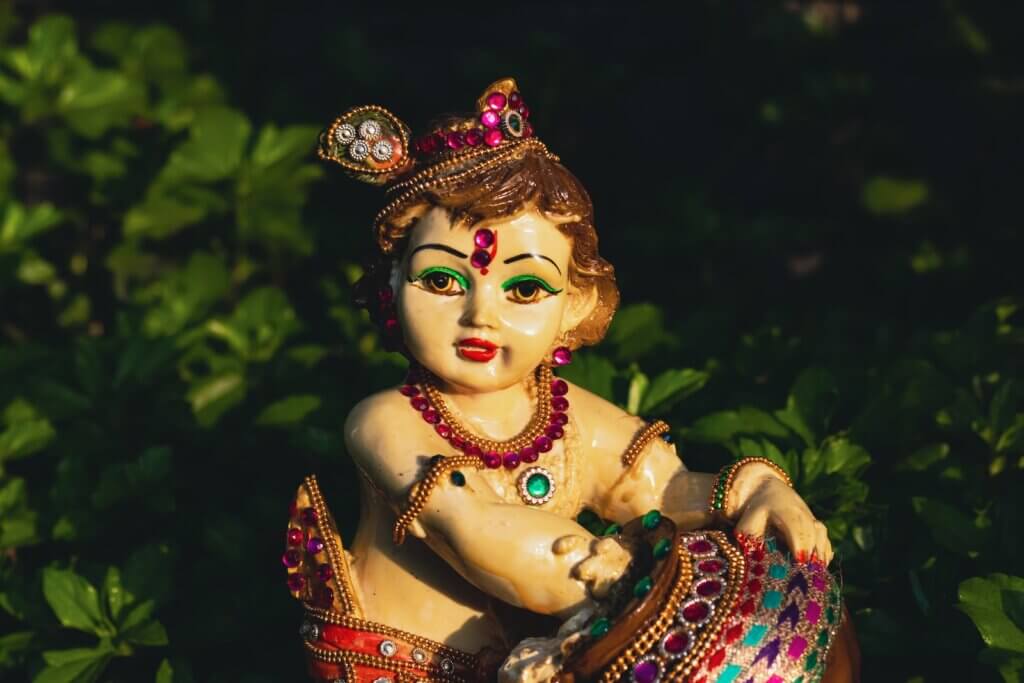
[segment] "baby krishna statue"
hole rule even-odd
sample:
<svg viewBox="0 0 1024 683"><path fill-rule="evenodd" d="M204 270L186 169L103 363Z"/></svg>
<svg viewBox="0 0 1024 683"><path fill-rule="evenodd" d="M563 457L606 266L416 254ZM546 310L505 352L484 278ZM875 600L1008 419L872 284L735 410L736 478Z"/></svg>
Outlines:
<svg viewBox="0 0 1024 683"><path fill-rule="evenodd" d="M693 683L768 683L858 680L859 657L836 581L827 569L833 555L825 527L811 513L780 468L764 458L741 458L714 474L689 472L679 458L662 421L648 422L555 375L579 347L600 342L620 301L611 265L598 254L591 200L580 183L534 134L528 107L514 80L505 78L487 87L471 114L444 117L416 139L402 121L381 106L356 107L339 116L321 136L319 154L359 180L386 187L388 202L374 221L379 255L356 289L392 348L406 355L411 367L403 385L367 397L351 410L344 427L347 450L357 468L361 494L359 530L346 550L314 476L302 482L291 510L284 555L288 588L306 610L301 632L311 675L316 681L394 683L417 681L689 681Z"/></svg>

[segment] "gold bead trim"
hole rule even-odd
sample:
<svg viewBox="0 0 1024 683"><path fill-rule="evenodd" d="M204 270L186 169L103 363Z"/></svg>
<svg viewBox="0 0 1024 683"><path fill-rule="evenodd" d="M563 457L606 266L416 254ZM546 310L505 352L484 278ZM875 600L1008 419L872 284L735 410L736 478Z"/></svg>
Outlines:
<svg viewBox="0 0 1024 683"><path fill-rule="evenodd" d="M432 465L423 478L412 487L406 507L398 517L393 528L393 542L398 545L403 543L409 526L421 512L435 487L441 479L455 469L469 467L482 470L485 466L479 456L457 455L443 458Z"/></svg>
<svg viewBox="0 0 1024 683"><path fill-rule="evenodd" d="M329 562L335 577L342 610L347 613L358 616L362 614L362 610L355 596L351 581L348 564L342 554L342 549L338 546L337 537L329 517L329 513L319 487L315 475L309 475L304 479L317 519L316 525L320 538L324 540L326 546Z"/></svg>
<svg viewBox="0 0 1024 683"><path fill-rule="evenodd" d="M432 377L423 371L421 386L424 394L441 417L441 421L451 429L453 435L462 439L468 444L476 446L484 453L493 451L502 454L511 451L518 451L533 444L534 439L544 434L550 422L552 412L551 401L551 383L554 375L548 365L540 365L537 371L537 408L529 423L517 436L505 441L496 441L477 436L458 423L457 419L445 402Z"/></svg>
<svg viewBox="0 0 1024 683"><path fill-rule="evenodd" d="M622 463L624 467L628 468L632 466L647 445L655 438L671 430L669 426L665 421L657 420L647 424L637 433L630 445L622 456Z"/></svg>
<svg viewBox="0 0 1024 683"><path fill-rule="evenodd" d="M320 159L337 163L347 170L371 176L382 176L394 173L408 162L411 154L408 129L394 114L385 108L377 105L366 105L351 109L335 119L325 133L325 144L318 147L318 155ZM330 151L335 141L335 133L340 126L366 113L374 113L382 117L396 132L402 145L402 156L386 168L374 168L368 164L358 163L336 155Z"/></svg>
<svg viewBox="0 0 1024 683"><path fill-rule="evenodd" d="M305 647L312 657L323 662L335 664L343 663L349 666L365 666L388 671L399 676L405 673L421 672L425 669L434 673L442 673L436 665L420 665L400 660L372 655L367 653L328 649L320 648L305 640ZM468 683L466 678L458 675L454 673L443 673L443 678L437 679L445 682Z"/></svg>
<svg viewBox="0 0 1024 683"><path fill-rule="evenodd" d="M371 632L405 641L412 645L439 656L448 658L468 668L473 669L477 668L477 658L472 654L452 648L436 641L392 627L363 619L341 614L320 608L306 607L307 615L323 622Z"/></svg>

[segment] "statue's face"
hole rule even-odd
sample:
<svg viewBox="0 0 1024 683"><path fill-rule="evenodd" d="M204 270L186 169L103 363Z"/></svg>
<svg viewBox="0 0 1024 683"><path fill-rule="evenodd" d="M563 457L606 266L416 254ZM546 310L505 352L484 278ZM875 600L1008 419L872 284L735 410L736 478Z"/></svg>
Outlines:
<svg viewBox="0 0 1024 683"><path fill-rule="evenodd" d="M500 222L481 222L471 228L452 224L444 210L432 207L410 231L410 241L396 276L398 314L404 341L412 356L441 379L463 390L478 392L505 388L522 380L548 356L560 334L581 320L581 293L569 286L568 271L572 245L551 220L532 209Z"/></svg>

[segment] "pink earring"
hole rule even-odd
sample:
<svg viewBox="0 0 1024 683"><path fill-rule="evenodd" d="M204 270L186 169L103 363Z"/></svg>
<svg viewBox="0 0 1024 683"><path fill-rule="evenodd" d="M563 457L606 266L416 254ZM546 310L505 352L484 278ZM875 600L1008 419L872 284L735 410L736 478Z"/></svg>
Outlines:
<svg viewBox="0 0 1024 683"><path fill-rule="evenodd" d="M555 348L552 354L552 363L556 366L564 366L570 364L572 360L572 352L567 346L560 346Z"/></svg>

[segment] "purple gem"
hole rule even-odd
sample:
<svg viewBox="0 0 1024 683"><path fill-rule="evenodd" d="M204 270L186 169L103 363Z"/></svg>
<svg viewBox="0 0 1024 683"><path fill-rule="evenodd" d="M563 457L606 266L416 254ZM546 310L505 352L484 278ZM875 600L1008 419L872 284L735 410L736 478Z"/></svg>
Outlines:
<svg viewBox="0 0 1024 683"><path fill-rule="evenodd" d="M488 468L495 469L499 468L502 464L502 457L497 452L491 451L483 454L483 459L484 463Z"/></svg>
<svg viewBox="0 0 1024 683"><path fill-rule="evenodd" d="M489 265L491 258L489 252L482 250L475 250L471 257L471 264L477 268L483 268Z"/></svg>
<svg viewBox="0 0 1024 683"><path fill-rule="evenodd" d="M317 515L315 510L311 507L307 507L302 510L302 521L307 525L311 526L317 524Z"/></svg>
<svg viewBox="0 0 1024 683"><path fill-rule="evenodd" d="M553 360L556 365L561 366L569 364L572 359L572 354L571 350L563 346L555 349L553 353Z"/></svg>
<svg viewBox="0 0 1024 683"><path fill-rule="evenodd" d="M489 110L482 113L480 117L481 122L487 129L494 129L500 124L500 116L497 111Z"/></svg>
<svg viewBox="0 0 1024 683"><path fill-rule="evenodd" d="M659 671L658 665L655 661L649 660L644 660L633 667L633 680L637 683L653 683L657 678Z"/></svg>
<svg viewBox="0 0 1024 683"><path fill-rule="evenodd" d="M506 106L507 100L506 96L502 93L498 92L492 92L487 97L486 102L489 107L494 110L501 110Z"/></svg>
<svg viewBox="0 0 1024 683"><path fill-rule="evenodd" d="M323 564L318 566L317 570L317 574L319 579L324 582L331 580L333 577L333 571L332 567L328 564Z"/></svg>
<svg viewBox="0 0 1024 683"><path fill-rule="evenodd" d="M494 233L488 229L479 229L474 236L474 244L481 249L488 249L494 244Z"/></svg>
<svg viewBox="0 0 1024 683"><path fill-rule="evenodd" d="M541 435L535 438L533 443L535 448L542 453L550 451L553 445L552 441L549 437Z"/></svg>
<svg viewBox="0 0 1024 683"><path fill-rule="evenodd" d="M447 147L453 150L457 150L464 146L464 139L462 134L458 132L450 132L446 137L446 143Z"/></svg>
<svg viewBox="0 0 1024 683"><path fill-rule="evenodd" d="M506 469L515 469L520 463L520 455L516 452L506 452L503 457L503 464Z"/></svg>
<svg viewBox="0 0 1024 683"><path fill-rule="evenodd" d="M559 412L564 412L569 408L569 403L567 399L563 396L556 396L551 399L551 406L554 411Z"/></svg>
<svg viewBox="0 0 1024 683"><path fill-rule="evenodd" d="M521 461L525 463L532 463L538 460L539 455L537 451L534 447L528 446L521 449L520 454Z"/></svg>
<svg viewBox="0 0 1024 683"><path fill-rule="evenodd" d="M295 573L289 575L287 578L287 584L290 591L295 592L301 591L305 585L305 578L301 574Z"/></svg>
<svg viewBox="0 0 1024 683"><path fill-rule="evenodd" d="M564 435L564 431L561 427L552 425L548 427L545 432L547 436L553 440L561 439Z"/></svg>
<svg viewBox="0 0 1024 683"><path fill-rule="evenodd" d="M294 568L298 566L301 560L301 556L297 550L287 550L282 556L282 563L288 568Z"/></svg>
<svg viewBox="0 0 1024 683"><path fill-rule="evenodd" d="M567 394L569 388L567 383L562 379L556 379L551 384L551 394L554 396L563 396Z"/></svg>
<svg viewBox="0 0 1024 683"><path fill-rule="evenodd" d="M318 537L312 537L307 541L306 548L308 552L312 554L316 554L322 551L324 547L324 541Z"/></svg>

